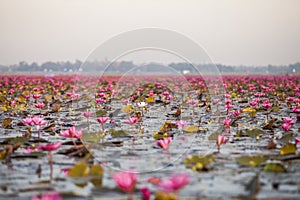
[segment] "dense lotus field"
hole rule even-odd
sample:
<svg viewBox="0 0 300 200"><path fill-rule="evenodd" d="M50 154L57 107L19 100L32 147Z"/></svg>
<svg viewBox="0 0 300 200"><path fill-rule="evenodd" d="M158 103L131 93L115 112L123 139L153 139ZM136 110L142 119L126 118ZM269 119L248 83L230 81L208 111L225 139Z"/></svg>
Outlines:
<svg viewBox="0 0 300 200"><path fill-rule="evenodd" d="M0 77L0 123L0 199L41 199L45 200L70 199L154 199L162 200L187 199L299 199L300 193L300 76L223 76L220 83L220 77L176 76L86 76L82 75L46 77L42 76L22 76L8 75Z"/></svg>

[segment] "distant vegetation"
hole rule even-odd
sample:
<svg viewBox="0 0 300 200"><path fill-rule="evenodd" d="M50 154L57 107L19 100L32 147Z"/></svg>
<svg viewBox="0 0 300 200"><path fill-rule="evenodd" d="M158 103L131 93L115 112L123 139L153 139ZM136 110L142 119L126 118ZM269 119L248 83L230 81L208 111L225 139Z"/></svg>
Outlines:
<svg viewBox="0 0 300 200"><path fill-rule="evenodd" d="M106 70L107 71L117 73L123 73L133 69L137 69L141 66L138 66L132 62L125 61L112 63L106 62L86 62L82 63L81 61L69 62L49 62L44 63L40 65L36 63L21 62L18 64L8 66L0 65L0 73L12 73L16 72L21 73L27 73L31 72L42 73L71 73L79 71L87 73L97 72ZM272 65L264 66L233 66L217 64L216 65L221 73L230 74L242 74L240 73L255 74L300 74L300 63L298 63L282 66L276 66ZM195 67L188 63L172 63L167 66L161 64L155 63L149 63L143 65L143 71L145 70L148 72L154 72L158 71L162 72L171 68L178 72L187 74L196 72ZM195 66L201 69L201 72L210 72L211 70L212 64L203 64Z"/></svg>

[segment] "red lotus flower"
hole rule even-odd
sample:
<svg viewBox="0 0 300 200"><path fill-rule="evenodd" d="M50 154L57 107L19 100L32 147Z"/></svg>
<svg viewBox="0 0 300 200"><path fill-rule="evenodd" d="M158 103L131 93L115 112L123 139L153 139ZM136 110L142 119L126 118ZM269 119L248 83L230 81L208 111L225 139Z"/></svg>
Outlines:
<svg viewBox="0 0 300 200"><path fill-rule="evenodd" d="M49 143L45 145L41 145L37 147L38 150L49 151L53 151L58 149L62 144L61 142L56 142L58 143L54 144Z"/></svg>
<svg viewBox="0 0 300 200"><path fill-rule="evenodd" d="M21 121L23 122L22 123L25 125L31 126L35 124L34 123L32 119L32 117L27 117Z"/></svg>
<svg viewBox="0 0 300 200"><path fill-rule="evenodd" d="M138 177L136 173L129 171L125 171L127 172L118 172L114 174L113 178L118 187L124 191L129 193L132 192L135 186Z"/></svg>
<svg viewBox="0 0 300 200"><path fill-rule="evenodd" d="M226 127L230 127L231 119L229 118L227 118L223 120L223 125Z"/></svg>
<svg viewBox="0 0 300 200"><path fill-rule="evenodd" d="M263 102L262 106L266 108L267 109L271 108L273 104L268 102L270 101L267 99Z"/></svg>
<svg viewBox="0 0 300 200"><path fill-rule="evenodd" d="M157 141L157 145L165 150L167 150L168 149L171 142L172 142L172 138L171 137L167 137L162 139L161 139Z"/></svg>
<svg viewBox="0 0 300 200"><path fill-rule="evenodd" d="M288 123L285 123L280 126L286 131L288 131L292 126L292 125Z"/></svg>
<svg viewBox="0 0 300 200"><path fill-rule="evenodd" d="M139 122L139 118L137 117L131 117L124 122L131 125L138 123Z"/></svg>
<svg viewBox="0 0 300 200"><path fill-rule="evenodd" d="M73 126L68 129L69 130L61 131L60 134L61 136L71 138L76 138L80 139L82 136L82 130L76 130L75 126Z"/></svg>
<svg viewBox="0 0 300 200"><path fill-rule="evenodd" d="M32 197L32 200L61 200L61 198L59 194L57 193L46 193L48 194L43 194L40 198L37 196Z"/></svg>
<svg viewBox="0 0 300 200"><path fill-rule="evenodd" d="M295 123L295 122L292 118L286 117L287 118L283 118L284 123L291 124Z"/></svg>
<svg viewBox="0 0 300 200"><path fill-rule="evenodd" d="M179 129L183 129L186 125L187 127L188 122L183 120L179 120L181 121L176 122L176 126L177 125Z"/></svg>
<svg viewBox="0 0 300 200"><path fill-rule="evenodd" d="M185 174L174 174L173 176L168 179L160 181L157 185L160 188L166 192L175 192L181 189L189 183L189 176Z"/></svg>
<svg viewBox="0 0 300 200"><path fill-rule="evenodd" d="M110 118L106 116L107 117L98 117L97 120L99 123L103 124Z"/></svg>
<svg viewBox="0 0 300 200"><path fill-rule="evenodd" d="M219 150L221 148L219 147L223 144L228 142L228 141L227 137L226 137L222 135L218 135L216 143L218 147Z"/></svg>
<svg viewBox="0 0 300 200"><path fill-rule="evenodd" d="M149 189L145 187L143 188L140 189L140 190L142 194L143 200L150 200L151 193Z"/></svg>

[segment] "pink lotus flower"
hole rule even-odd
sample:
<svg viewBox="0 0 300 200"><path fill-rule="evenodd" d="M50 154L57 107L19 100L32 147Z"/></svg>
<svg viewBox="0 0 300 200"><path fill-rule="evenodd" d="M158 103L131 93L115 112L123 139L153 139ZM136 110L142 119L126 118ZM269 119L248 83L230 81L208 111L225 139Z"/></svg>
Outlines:
<svg viewBox="0 0 300 200"><path fill-rule="evenodd" d="M143 188L140 189L140 190L142 194L142 199L145 200L150 200L151 193L149 189L145 187Z"/></svg>
<svg viewBox="0 0 300 200"><path fill-rule="evenodd" d="M168 149L171 142L172 142L172 138L170 137L166 137L157 141L157 145L165 150L167 150Z"/></svg>
<svg viewBox="0 0 300 200"><path fill-rule="evenodd" d="M84 117L88 118L91 117L93 113L91 112L83 112Z"/></svg>
<svg viewBox="0 0 300 200"><path fill-rule="evenodd" d="M253 101L249 103L252 107L257 105L258 103L258 101L253 100Z"/></svg>
<svg viewBox="0 0 300 200"><path fill-rule="evenodd" d="M241 110L237 110L235 111L231 114L235 117L239 117L241 113Z"/></svg>
<svg viewBox="0 0 300 200"><path fill-rule="evenodd" d="M225 102L225 104L231 104L232 102L232 100L230 99L226 99Z"/></svg>
<svg viewBox="0 0 300 200"><path fill-rule="evenodd" d="M226 93L224 95L225 98L230 98L230 94Z"/></svg>
<svg viewBox="0 0 300 200"><path fill-rule="evenodd" d="M179 120L181 121L176 122L176 126L177 125L179 129L183 129L184 127L188 125L188 122L183 120Z"/></svg>
<svg viewBox="0 0 300 200"><path fill-rule="evenodd" d="M42 95L40 94L33 94L33 98L36 99L40 98Z"/></svg>
<svg viewBox="0 0 300 200"><path fill-rule="evenodd" d="M42 120L44 119L37 116L34 116L32 119L32 121L34 124L35 125L38 127L39 127L46 124L47 122L44 120Z"/></svg>
<svg viewBox="0 0 300 200"><path fill-rule="evenodd" d="M293 126L291 124L285 123L280 126L286 131L287 131Z"/></svg>
<svg viewBox="0 0 300 200"><path fill-rule="evenodd" d="M106 116L104 117L99 117L98 116L97 121L103 125L109 118L110 117Z"/></svg>
<svg viewBox="0 0 300 200"><path fill-rule="evenodd" d="M292 110L292 112L296 113L300 113L300 108L296 107L293 107Z"/></svg>
<svg viewBox="0 0 300 200"><path fill-rule="evenodd" d="M34 123L32 119L32 117L27 117L21 121L23 122L22 123L25 125L31 126L35 124Z"/></svg>
<svg viewBox="0 0 300 200"><path fill-rule="evenodd" d="M139 118L137 117L131 117L124 122L131 125L138 123L139 122Z"/></svg>
<svg viewBox="0 0 300 200"><path fill-rule="evenodd" d="M226 104L225 107L227 111L233 108L234 106L231 104Z"/></svg>
<svg viewBox="0 0 300 200"><path fill-rule="evenodd" d="M283 118L284 123L291 124L295 123L295 121L291 118L285 117L287 118Z"/></svg>
<svg viewBox="0 0 300 200"><path fill-rule="evenodd" d="M267 98L262 104L262 106L266 108L267 109L271 108L272 107L272 103L269 103L269 101Z"/></svg>
<svg viewBox="0 0 300 200"><path fill-rule="evenodd" d="M294 99L293 97L287 97L286 100L287 101L291 102L295 100Z"/></svg>
<svg viewBox="0 0 300 200"><path fill-rule="evenodd" d="M199 104L197 103L200 101L196 100L191 99L193 100L188 100L187 103L191 105Z"/></svg>
<svg viewBox="0 0 300 200"><path fill-rule="evenodd" d="M33 195L32 200L61 200L61 198L59 194L57 193L46 193L48 194L44 194L39 198L38 196L34 196Z"/></svg>
<svg viewBox="0 0 300 200"><path fill-rule="evenodd" d="M68 129L69 130L61 131L60 134L61 136L69 138L76 138L80 139L82 136L82 130L76 130L75 126L73 126Z"/></svg>
<svg viewBox="0 0 300 200"><path fill-rule="evenodd" d="M46 105L43 103L36 103L35 106L36 108L40 109L44 107Z"/></svg>
<svg viewBox="0 0 300 200"><path fill-rule="evenodd" d="M228 141L227 137L226 137L222 135L218 135L216 144L217 144L219 150L220 150L220 146L223 144L228 142Z"/></svg>
<svg viewBox="0 0 300 200"><path fill-rule="evenodd" d="M300 144L300 138L295 138L295 141L296 145Z"/></svg>
<svg viewBox="0 0 300 200"><path fill-rule="evenodd" d="M213 99L213 104L217 104L221 101L219 99Z"/></svg>
<svg viewBox="0 0 300 200"><path fill-rule="evenodd" d="M229 118L227 118L223 120L223 125L227 127L230 127L231 119Z"/></svg>
<svg viewBox="0 0 300 200"><path fill-rule="evenodd" d="M185 174L176 174L169 178L170 179L160 181L157 185L160 188L166 192L175 192L181 189L189 183L189 176Z"/></svg>
<svg viewBox="0 0 300 200"><path fill-rule="evenodd" d="M128 171L124 172L118 172L114 174L113 178L118 187L124 191L128 193L132 192L135 186L138 177L136 173Z"/></svg>
<svg viewBox="0 0 300 200"><path fill-rule="evenodd" d="M49 143L45 145L41 145L37 147L38 150L49 151L53 151L58 149L62 144L61 142L56 142L58 143L54 144Z"/></svg>

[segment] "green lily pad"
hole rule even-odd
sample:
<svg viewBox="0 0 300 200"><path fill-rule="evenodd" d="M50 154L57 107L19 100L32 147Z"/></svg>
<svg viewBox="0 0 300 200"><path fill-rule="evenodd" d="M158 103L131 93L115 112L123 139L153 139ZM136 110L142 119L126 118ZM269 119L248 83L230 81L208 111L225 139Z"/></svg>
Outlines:
<svg viewBox="0 0 300 200"><path fill-rule="evenodd" d="M263 156L259 155L260 156L241 156L236 158L236 160L240 165L249 166L255 167L259 165L269 159L268 158L267 156Z"/></svg>
<svg viewBox="0 0 300 200"><path fill-rule="evenodd" d="M278 163L269 163L264 166L264 171L267 172L286 172L286 170L284 166L282 164Z"/></svg>
<svg viewBox="0 0 300 200"><path fill-rule="evenodd" d="M280 155L295 154L295 153L297 149L296 145L291 143L289 143L285 145L280 149Z"/></svg>
<svg viewBox="0 0 300 200"><path fill-rule="evenodd" d="M107 111L103 110L98 110L96 113L97 118L98 117L102 117L106 115L107 113Z"/></svg>
<svg viewBox="0 0 300 200"><path fill-rule="evenodd" d="M114 139L116 137L121 137L128 136L127 132L123 130L121 130L109 129L108 131Z"/></svg>
<svg viewBox="0 0 300 200"><path fill-rule="evenodd" d="M82 177L88 175L88 166L87 164L83 162L80 162L78 163L71 168L68 174L68 176L73 177Z"/></svg>
<svg viewBox="0 0 300 200"><path fill-rule="evenodd" d="M102 132L92 132L94 133L88 132L83 132L82 137L82 139L84 142L95 143L100 141L102 137Z"/></svg>
<svg viewBox="0 0 300 200"><path fill-rule="evenodd" d="M186 165L186 167L195 171L201 171L208 170L208 164L214 161L214 155L212 154L208 154L210 155L194 155L187 158L182 162Z"/></svg>
<svg viewBox="0 0 300 200"><path fill-rule="evenodd" d="M256 128L254 129L246 130L245 133L245 135L251 137L255 138L261 134L264 134L264 131L260 129Z"/></svg>
<svg viewBox="0 0 300 200"><path fill-rule="evenodd" d="M198 130L200 130L198 126L192 125L193 126L189 126L185 128L184 127L184 132L191 133L196 133L200 131Z"/></svg>

